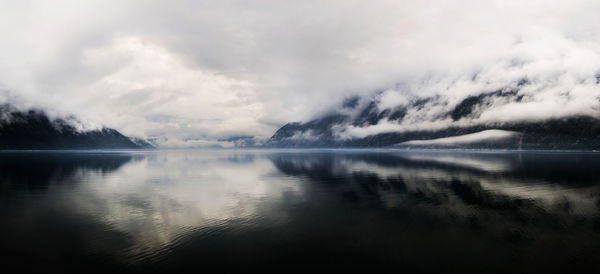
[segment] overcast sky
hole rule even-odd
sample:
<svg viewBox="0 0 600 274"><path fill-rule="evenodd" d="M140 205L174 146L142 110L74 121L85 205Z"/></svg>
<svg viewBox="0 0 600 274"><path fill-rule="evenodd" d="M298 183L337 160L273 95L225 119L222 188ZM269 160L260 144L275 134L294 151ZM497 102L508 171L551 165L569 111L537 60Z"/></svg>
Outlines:
<svg viewBox="0 0 600 274"><path fill-rule="evenodd" d="M594 78L600 71L600 1L481 1L347 1L105 1L23 1L0 0L0 99L24 107L39 107L57 116L74 114L92 125L102 125L115 128L126 134L144 137L167 137L169 146L211 144L217 139L240 135L249 135L267 139L279 127L290 121L305 121L329 110L351 95L372 95L375 91L388 90L386 103L401 102L405 94L429 95L444 94L451 103L471 94L508 84L524 76L539 84L532 92L538 93L540 113L551 113L561 106L564 113L598 111L599 90ZM532 109L530 105L520 109L514 107L498 111L513 114ZM461 84L463 79L472 79L475 73L480 77L477 83ZM564 104L555 98L567 98ZM500 115L492 112L487 117Z"/></svg>

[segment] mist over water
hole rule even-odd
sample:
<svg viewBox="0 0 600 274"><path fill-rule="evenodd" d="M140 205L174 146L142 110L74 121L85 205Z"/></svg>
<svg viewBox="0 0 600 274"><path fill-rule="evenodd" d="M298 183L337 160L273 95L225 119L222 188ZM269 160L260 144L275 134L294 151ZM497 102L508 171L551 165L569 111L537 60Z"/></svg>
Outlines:
<svg viewBox="0 0 600 274"><path fill-rule="evenodd" d="M0 245L2 249L2 267L21 271L64 272L142 271L146 272L259 271L357 271L392 270L397 272L446 271L592 272L600 270L600 172L600 154L565 152L502 152L362 150L266 150L160 151L141 152L0 152Z"/></svg>

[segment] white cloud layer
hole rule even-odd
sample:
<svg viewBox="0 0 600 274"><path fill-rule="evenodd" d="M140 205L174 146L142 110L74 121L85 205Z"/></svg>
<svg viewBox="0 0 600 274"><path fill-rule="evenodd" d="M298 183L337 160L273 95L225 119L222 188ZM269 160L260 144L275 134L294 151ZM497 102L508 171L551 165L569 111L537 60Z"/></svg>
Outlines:
<svg viewBox="0 0 600 274"><path fill-rule="evenodd" d="M519 133L511 131L499 130L486 130L474 133L462 135L449 137L439 138L427 140L419 140L407 141L400 144L415 145L450 145L467 144L481 142L491 142L500 141L512 138L519 135Z"/></svg>
<svg viewBox="0 0 600 274"><path fill-rule="evenodd" d="M531 84L521 91L527 100L521 104L498 103L478 117L483 122L582 114L598 115L600 92L595 77L600 71L600 2L596 1L289 1L186 1L174 3L169 1L0 1L0 32L3 36L0 54L0 99L25 107L34 106L44 108L53 115L76 115L82 119L116 128L126 134L159 138L174 146L212 142L239 134L268 138L278 127L289 121L307 120L325 112L350 95L369 95L383 89L383 104L391 106L405 103L409 96L439 96L447 105L422 113L409 113L407 117L417 121L447 110L467 96L501 88L527 78ZM398 125L377 125L394 131ZM379 132L372 128L355 130L366 132Z"/></svg>

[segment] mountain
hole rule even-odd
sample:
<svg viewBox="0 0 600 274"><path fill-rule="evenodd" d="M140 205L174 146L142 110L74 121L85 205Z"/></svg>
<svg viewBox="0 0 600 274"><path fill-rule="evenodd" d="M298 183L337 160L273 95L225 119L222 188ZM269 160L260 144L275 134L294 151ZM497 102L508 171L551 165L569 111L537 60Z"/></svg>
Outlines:
<svg viewBox="0 0 600 274"><path fill-rule="evenodd" d="M154 148L151 144L139 138L132 138L125 136L116 130L109 128L104 128L89 130L80 130L75 127L73 121L59 118L53 119L49 118L43 111L34 109L25 111L18 110L9 104L0 105L0 149L117 149L129 149Z"/></svg>
<svg viewBox="0 0 600 274"><path fill-rule="evenodd" d="M408 98L404 103L390 107L388 102L382 100L383 96L368 98L355 97L344 101L340 108L321 117L304 123L295 122L286 124L275 132L273 136L263 145L267 147L386 147L390 146L409 148L478 148L501 149L574 149L591 150L600 149L600 118L585 114L580 114L561 117L550 117L542 119L530 119L526 117L510 119L484 120L482 113L500 105L527 103L528 98L519 92L522 86L527 85L525 80L512 87L466 97L453 104L441 96Z"/></svg>

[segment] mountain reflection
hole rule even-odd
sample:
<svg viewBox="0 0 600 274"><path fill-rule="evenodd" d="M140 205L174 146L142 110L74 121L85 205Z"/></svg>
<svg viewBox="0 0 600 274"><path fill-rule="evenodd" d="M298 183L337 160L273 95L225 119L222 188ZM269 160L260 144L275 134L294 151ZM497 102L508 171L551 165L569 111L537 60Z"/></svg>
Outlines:
<svg viewBox="0 0 600 274"><path fill-rule="evenodd" d="M597 184L600 180L600 173L594 171L600 164L600 158L597 154L585 153L506 153L428 152L414 152L406 151L395 153L327 153L313 154L308 157L305 153L293 154L287 153L268 156L280 171L288 175L309 178L316 182L334 184L353 184L352 195L367 195L381 200L393 193L405 193L425 197L447 197L451 194L465 203L486 204L485 200L476 201L475 197L492 199L502 196L511 200L529 199L533 202L540 203L548 210L557 204L568 205L572 209L578 209L573 213L596 212L600 203ZM401 200L409 198L391 195Z"/></svg>
<svg viewBox="0 0 600 274"><path fill-rule="evenodd" d="M55 269L67 271L194 271L199 269L227 271L277 270L281 271L380 270L394 268L398 271L460 270L465 271L586 271L599 268L600 241L595 236L600 230L600 176L594 169L600 165L600 156L592 153L572 153L502 152L497 153L422 151L340 151L330 150L268 151L184 151L65 153L7 153L0 155L1 213L0 244L6 248L6 261L25 270Z"/></svg>
<svg viewBox="0 0 600 274"><path fill-rule="evenodd" d="M127 153L91 153L69 152L55 153L51 152L29 153L12 152L14 153L0 153L0 184L10 184L12 188L19 188L33 190L38 190L46 188L51 182L65 182L76 174L85 171L90 172L109 173L115 171L123 165L135 159L135 157Z"/></svg>

